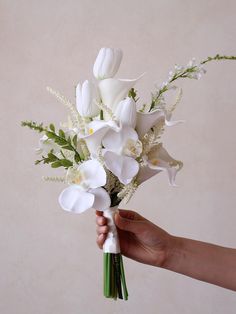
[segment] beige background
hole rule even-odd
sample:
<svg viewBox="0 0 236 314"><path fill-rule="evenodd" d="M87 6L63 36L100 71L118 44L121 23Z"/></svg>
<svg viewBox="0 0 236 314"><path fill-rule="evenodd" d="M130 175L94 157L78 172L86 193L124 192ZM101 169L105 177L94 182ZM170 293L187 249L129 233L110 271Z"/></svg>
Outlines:
<svg viewBox="0 0 236 314"><path fill-rule="evenodd" d="M45 86L50 85L73 100L74 94L74 84L92 76L92 66L99 48L103 46L120 47L124 50L124 59L119 73L120 77L135 77L146 70L147 74L138 85L142 99L147 100L154 81L162 82L175 62L185 64L193 55L199 60L216 53L235 54L236 16L236 5L234 0L218 1L161 0L133 1L49 0L45 1L9 0L0 0L0 72L1 184L0 239L0 314L47 314L110 313L211 314L233 314L236 310L236 296L234 292L188 278L184 276L125 260L130 298L128 302L113 302L102 297L102 252L95 246L95 217L92 211L79 216L63 212L56 201L63 185L41 182L41 176L51 174L51 170L46 167L35 168L33 164L35 157L33 148L37 146L38 135L20 127L20 121L24 119L58 123L65 120L66 109L46 92ZM184 89L184 98L175 113L175 118L186 119L186 124L168 130L164 137L165 145L174 156L184 161L185 167L178 177L178 188L170 188L163 173L140 188L127 208L133 208L171 233L236 248L235 175L236 146L235 139L236 91L235 86L236 62L209 63L207 75L200 81L185 81L181 83Z"/></svg>

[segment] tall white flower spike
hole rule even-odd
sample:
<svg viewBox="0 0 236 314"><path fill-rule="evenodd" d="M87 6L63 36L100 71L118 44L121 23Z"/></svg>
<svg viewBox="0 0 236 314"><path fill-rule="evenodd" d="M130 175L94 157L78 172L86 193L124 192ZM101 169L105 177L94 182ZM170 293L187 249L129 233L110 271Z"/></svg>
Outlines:
<svg viewBox="0 0 236 314"><path fill-rule="evenodd" d="M95 88L95 87L92 83L87 80L81 85L80 83L79 83L76 88L76 106L78 111L82 117L93 117L98 115L100 110L98 106L97 105L97 94Z"/></svg>
<svg viewBox="0 0 236 314"><path fill-rule="evenodd" d="M72 185L62 191L59 197L59 203L63 209L70 212L81 213L91 208L95 208L102 211L110 207L111 202L109 194L102 188L106 183L106 173L104 169L100 163L96 160L91 160L83 162L77 169L69 168L67 175L67 182Z"/></svg>
<svg viewBox="0 0 236 314"><path fill-rule="evenodd" d="M104 137L102 141L104 147L103 154L105 164L108 169L115 175L116 175L121 183L126 184L130 183L139 170L139 163L134 159L141 155L142 149L142 145L138 138L138 136L134 129L127 126L123 126L118 132L113 130L109 130Z"/></svg>
<svg viewBox="0 0 236 314"><path fill-rule="evenodd" d="M122 125L125 125L135 128L136 124L136 118L137 114L136 109L136 104L133 98L127 97L127 98L119 103L115 112L115 115L116 117Z"/></svg>
<svg viewBox="0 0 236 314"><path fill-rule="evenodd" d="M122 58L123 54L121 49L107 48L101 48L94 64L93 71L95 78L101 80L109 78L112 78L117 72L119 68Z"/></svg>

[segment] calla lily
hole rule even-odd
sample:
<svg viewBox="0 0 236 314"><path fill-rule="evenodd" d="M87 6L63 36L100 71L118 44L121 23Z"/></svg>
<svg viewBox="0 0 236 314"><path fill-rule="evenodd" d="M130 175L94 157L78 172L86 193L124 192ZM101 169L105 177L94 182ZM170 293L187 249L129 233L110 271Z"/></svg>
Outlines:
<svg viewBox="0 0 236 314"><path fill-rule="evenodd" d="M127 98L119 103L116 110L115 115L121 124L124 125L131 126L129 127L135 128L136 122L136 114L137 116L136 108L136 104L133 98L127 97Z"/></svg>
<svg viewBox="0 0 236 314"><path fill-rule="evenodd" d="M76 105L77 109L81 116L86 117L93 117L99 114L99 108L97 105L96 94L95 87L92 83L87 80L82 84L82 87L79 83L76 88Z"/></svg>
<svg viewBox="0 0 236 314"><path fill-rule="evenodd" d="M134 129L130 127L126 126L122 126L119 131L109 130L103 138L102 143L105 148L103 152L104 161L106 166L113 174L117 176L121 183L126 184L130 183L139 170L139 163L134 159L139 157L142 151L142 145L138 138L138 136Z"/></svg>
<svg viewBox="0 0 236 314"><path fill-rule="evenodd" d="M107 106L112 109L113 112L115 112L117 107L118 103L126 97L127 97L129 91L141 77L142 75L136 79L117 79L111 78L100 81L98 86L99 88L101 98L103 103Z"/></svg>
<svg viewBox="0 0 236 314"><path fill-rule="evenodd" d="M167 172L170 185L175 186L175 178L178 171L182 168L183 164L181 161L176 160L171 157L162 145L161 143L159 144L154 146L146 156L143 156L144 161L147 167L154 171L152 171L146 172L148 168L144 169L143 173L146 175L146 179L145 176L144 178L142 173L138 174L138 179L141 183L142 182L153 176L156 173L152 172L155 171L157 173L161 171L165 171Z"/></svg>
<svg viewBox="0 0 236 314"><path fill-rule="evenodd" d="M118 130L119 128L115 121L111 121L95 120L87 124L87 129L86 127L85 133L79 133L79 138L83 138L85 141L89 150L90 154L95 157L98 153L99 147L101 147L101 145L102 139L109 129L111 129Z"/></svg>
<svg viewBox="0 0 236 314"><path fill-rule="evenodd" d="M154 126L160 122L162 121L164 122L166 126L173 126L175 125L183 122L183 120L174 121L170 121L171 117L171 114L166 112L163 110L157 109L157 110L150 112L145 113L143 112L137 112L137 118L136 129L139 136L141 138Z"/></svg>
<svg viewBox="0 0 236 314"><path fill-rule="evenodd" d="M77 169L71 168L68 170L67 177L67 182L71 184L69 187L62 191L59 197L59 202L61 206L64 210L77 213L81 213L92 207L102 211L110 207L110 199L109 195L102 186L106 185L106 173L104 169L100 163L96 160L90 160L81 164Z"/></svg>
<svg viewBox="0 0 236 314"><path fill-rule="evenodd" d="M101 48L94 64L93 71L95 78L99 79L100 80L104 79L111 78L116 74L119 68L122 58L123 54L121 50L120 49L106 48Z"/></svg>

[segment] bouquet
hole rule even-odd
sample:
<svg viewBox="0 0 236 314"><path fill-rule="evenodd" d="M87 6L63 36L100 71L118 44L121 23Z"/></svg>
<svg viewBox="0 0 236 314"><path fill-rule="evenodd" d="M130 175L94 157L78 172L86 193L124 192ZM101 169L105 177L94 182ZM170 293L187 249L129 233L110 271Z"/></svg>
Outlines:
<svg viewBox="0 0 236 314"><path fill-rule="evenodd" d="M123 55L121 49L102 48L99 52L93 67L93 72L96 82L86 80L76 86L76 105L72 103L58 92L47 86L47 90L69 109L68 121L57 130L54 124L47 125L25 120L21 124L44 135L39 140L39 146L36 151L41 155L40 159L36 160L35 164L47 164L54 168L64 168L64 176L44 177L44 180L60 182L67 185L59 196L59 205L66 211L77 213L82 213L91 208L101 211L108 221L109 231L103 247L104 255L104 296L108 298L128 300L128 294L124 269L117 230L114 221L114 216L121 201L128 202L139 185L160 172L165 171L170 184L174 187L176 174L183 166L182 162L171 157L161 142L161 136L165 127L173 126L181 122L172 120L172 114L182 95L182 90L176 87L175 82L182 78L199 79L205 72L204 65L213 60L236 60L234 56L221 56L209 57L198 64L194 58L185 66L175 65L174 69L169 72L167 80L155 89L151 94L151 101L140 105L135 85L142 75L135 79L118 79L114 77L119 68ZM171 89L177 94L172 104L167 103L165 96Z"/></svg>

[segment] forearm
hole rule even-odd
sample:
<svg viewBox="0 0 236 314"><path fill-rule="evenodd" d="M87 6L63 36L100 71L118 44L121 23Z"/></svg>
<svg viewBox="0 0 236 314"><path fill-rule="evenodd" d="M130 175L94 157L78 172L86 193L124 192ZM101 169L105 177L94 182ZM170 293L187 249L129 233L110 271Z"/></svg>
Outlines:
<svg viewBox="0 0 236 314"><path fill-rule="evenodd" d="M194 240L177 237L172 237L172 244L166 262L163 267L169 270L203 281L236 291L236 250Z"/></svg>

